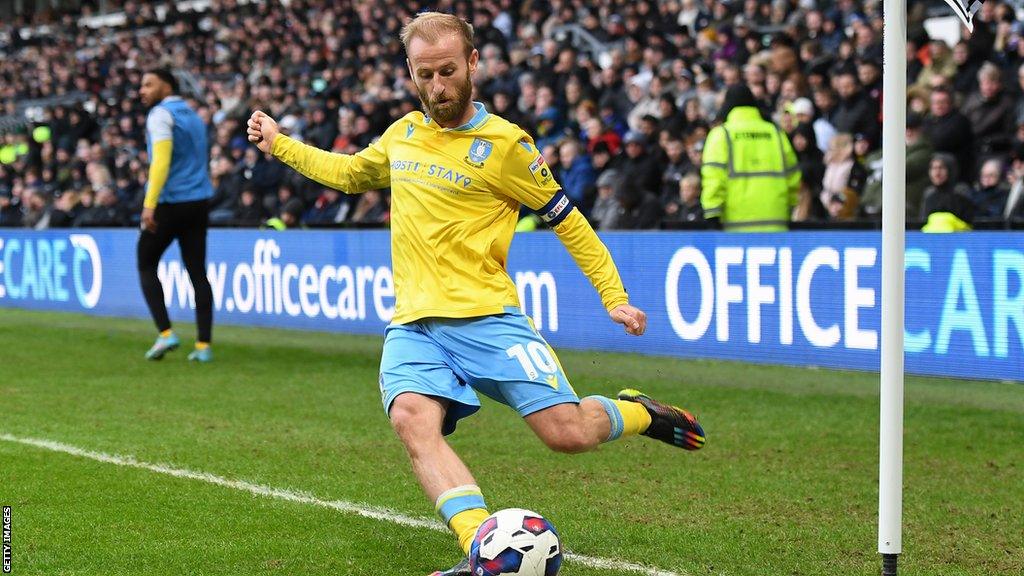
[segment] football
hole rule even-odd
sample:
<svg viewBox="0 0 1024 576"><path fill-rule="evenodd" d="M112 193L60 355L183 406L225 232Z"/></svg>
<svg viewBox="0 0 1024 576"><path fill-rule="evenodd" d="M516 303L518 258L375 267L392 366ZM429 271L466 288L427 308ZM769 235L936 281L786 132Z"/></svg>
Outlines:
<svg viewBox="0 0 1024 576"><path fill-rule="evenodd" d="M471 573L475 576L555 576L559 571L563 557L559 537L553 525L538 513L522 509L503 509L489 516L480 526L471 545L469 557Z"/></svg>

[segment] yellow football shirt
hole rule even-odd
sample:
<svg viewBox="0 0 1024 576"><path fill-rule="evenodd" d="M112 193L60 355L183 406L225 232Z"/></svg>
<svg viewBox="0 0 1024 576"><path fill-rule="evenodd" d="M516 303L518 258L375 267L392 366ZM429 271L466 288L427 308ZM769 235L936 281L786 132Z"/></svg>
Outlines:
<svg viewBox="0 0 1024 576"><path fill-rule="evenodd" d="M475 102L476 113L470 121L455 129L444 129L419 112L412 112L392 124L378 141L353 156L326 152L280 134L274 141L272 155L315 181L350 194L391 186L391 243L396 302L393 323L406 323L428 317L466 318L502 313L506 306L520 306L516 288L505 267L521 203L535 211L553 227L571 255L597 289L607 310L629 301L615 266L606 248L584 218L563 193L531 138L521 128L487 112L483 105Z"/></svg>

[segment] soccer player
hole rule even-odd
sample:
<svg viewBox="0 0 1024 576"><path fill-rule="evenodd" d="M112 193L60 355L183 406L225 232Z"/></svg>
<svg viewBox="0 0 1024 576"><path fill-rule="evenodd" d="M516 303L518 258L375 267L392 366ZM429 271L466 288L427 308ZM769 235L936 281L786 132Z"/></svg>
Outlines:
<svg viewBox="0 0 1024 576"><path fill-rule="evenodd" d="M208 153L206 128L199 116L179 97L177 80L168 69L153 69L144 74L139 91L141 102L150 109L146 126L148 154L150 159L147 188L141 216L141 230L137 246L137 262L142 290L149 310L160 334L145 356L149 360L159 360L180 345L180 338L173 332L164 301L163 289L157 273L159 260L172 241L177 240L184 263L194 289L197 329L195 348L188 356L188 361L207 362L212 360L211 340L212 332L212 291L206 273L206 240L208 224L208 202L214 192L208 173Z"/></svg>
<svg viewBox="0 0 1024 576"><path fill-rule="evenodd" d="M325 185L352 193L391 186L392 193L391 242L396 298L395 316L386 330L379 380L384 407L411 460L413 470L439 515L455 533L463 552L468 552L474 533L488 514L482 492L466 466L445 441L460 419L479 410L478 392L514 408L548 448L565 453L579 453L623 436L644 434L682 448L696 450L704 445L704 432L690 412L658 402L633 389L620 392L618 399L592 396L579 400L550 347L521 311L516 289L505 268L520 205L525 204L549 224L596 288L612 320L623 325L627 334L642 335L647 324L644 312L631 306L610 254L584 218L559 187L531 138L522 130L471 101L471 78L478 64L471 26L456 16L424 12L407 23L400 34L425 113L412 112L392 124L378 141L354 155L331 154L280 134L276 121L257 110L248 121L248 140L305 175ZM469 575L466 561L434 575Z"/></svg>

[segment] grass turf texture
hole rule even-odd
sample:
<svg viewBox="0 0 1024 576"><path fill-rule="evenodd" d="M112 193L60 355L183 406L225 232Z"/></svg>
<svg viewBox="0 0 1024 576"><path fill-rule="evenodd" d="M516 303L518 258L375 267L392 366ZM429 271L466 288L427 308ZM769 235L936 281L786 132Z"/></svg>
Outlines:
<svg viewBox="0 0 1024 576"><path fill-rule="evenodd" d="M451 442L476 474L492 509L523 506L543 513L558 526L566 546L576 553L641 563L686 574L775 575L877 574L877 375L732 363L562 351L559 355L580 396L633 386L696 411L709 436L702 452L688 453L640 437L576 457L549 453L513 412L486 400L481 413L461 423ZM387 508L408 516L429 517L431 512L382 413L376 381L381 339L247 328L217 327L214 364L199 366L184 361L190 343L158 364L141 359L154 334L149 322L0 309L0 433L44 439L314 495ZM459 559L454 539L445 533L406 527L141 470L125 468L0 440L0 504L13 505L14 574L280 574L423 575ZM1021 574L1024 566L1024 385L909 377L906 385L904 539L901 573L918 575ZM568 576L615 574L568 561L561 572ZM192 326L178 325L179 334L190 336Z"/></svg>

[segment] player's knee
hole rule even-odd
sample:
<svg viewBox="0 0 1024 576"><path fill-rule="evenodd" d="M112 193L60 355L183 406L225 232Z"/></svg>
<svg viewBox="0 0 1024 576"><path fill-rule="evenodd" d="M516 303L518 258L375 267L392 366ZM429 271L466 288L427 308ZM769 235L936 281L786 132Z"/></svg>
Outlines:
<svg viewBox="0 0 1024 576"><path fill-rule="evenodd" d="M409 398L401 394L392 404L388 414L393 430L406 445L412 444L431 435L436 425L435 419L423 403L414 398Z"/></svg>

